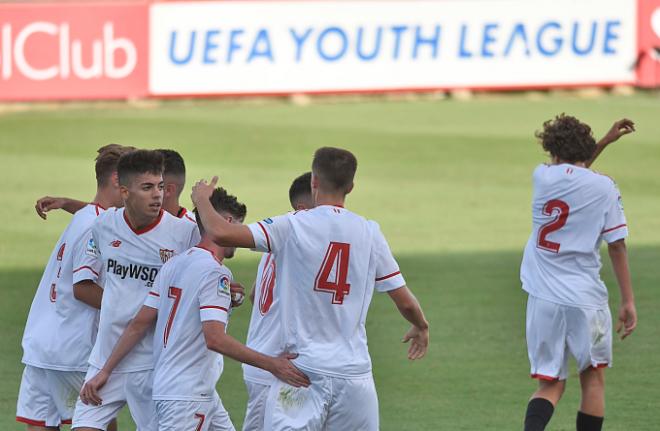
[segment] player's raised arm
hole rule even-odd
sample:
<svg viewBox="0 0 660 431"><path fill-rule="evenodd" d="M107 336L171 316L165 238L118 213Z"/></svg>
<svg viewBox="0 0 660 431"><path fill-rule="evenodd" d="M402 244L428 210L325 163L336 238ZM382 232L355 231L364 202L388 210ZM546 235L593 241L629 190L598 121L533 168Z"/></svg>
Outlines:
<svg viewBox="0 0 660 431"><path fill-rule="evenodd" d="M121 361L143 338L147 330L155 324L158 314L158 310L149 306L144 305L129 324L119 339L108 359L97 375L85 383L80 393L80 397L83 403L87 404L100 405L103 401L99 396L98 391L104 386L113 370Z"/></svg>
<svg viewBox="0 0 660 431"><path fill-rule="evenodd" d="M589 168L606 147L610 144L616 141L621 137L635 131L635 125L633 121L625 118L615 122L611 128L601 140L597 142L596 149L592 158L585 163L585 167Z"/></svg>
<svg viewBox="0 0 660 431"><path fill-rule="evenodd" d="M413 325L405 335L402 341L405 343L411 341L408 353L408 358L412 360L421 359L427 352L429 340L429 326L419 303L407 286L403 286L394 290L388 291L389 296L394 302L402 316Z"/></svg>
<svg viewBox="0 0 660 431"><path fill-rule="evenodd" d="M209 184L204 180L198 181L193 187L191 197L205 228L206 234L216 243L221 246L231 247L254 248L254 240L251 231L247 226L239 224L234 224L224 219L213 207L210 201L210 198L218 182L218 178L216 175Z"/></svg>
<svg viewBox="0 0 660 431"><path fill-rule="evenodd" d="M71 214L73 214L87 205L87 203L78 200L62 197L55 197L45 196L38 199L35 205L35 210L40 217L45 220L47 217L46 213L52 210L62 209Z"/></svg>
<svg viewBox="0 0 660 431"><path fill-rule="evenodd" d="M225 324L218 321L203 321L203 331L206 342L207 348L232 358L233 359L268 371L279 379L292 386L297 387L306 387L310 385L308 377L292 364L290 360L297 358L296 354L285 353L277 357L273 357L262 354L247 347L225 332Z"/></svg>

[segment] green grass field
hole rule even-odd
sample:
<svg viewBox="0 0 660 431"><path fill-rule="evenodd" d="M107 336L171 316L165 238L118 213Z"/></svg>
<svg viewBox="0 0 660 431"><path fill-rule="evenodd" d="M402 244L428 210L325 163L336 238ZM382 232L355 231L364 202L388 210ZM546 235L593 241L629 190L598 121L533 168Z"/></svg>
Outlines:
<svg viewBox="0 0 660 431"><path fill-rule="evenodd" d="M470 101L374 101L314 104L304 107L282 103L172 102L148 109L117 105L1 114L0 119L0 178L4 205L0 209L0 430L22 430L25 426L14 422L16 398L22 370L20 342L27 313L42 270L55 242L70 217L59 212L42 221L33 212L34 199L45 194L93 198L93 159L96 148L110 142L149 148L174 148L183 154L188 166L188 187L182 203L189 206L189 185L196 179L218 174L222 184L248 204L248 222L287 211L287 192L291 179L309 169L313 150L322 145L342 146L356 152L359 162L356 186L346 205L355 211L380 222L410 286L421 301L431 325L431 347L425 360L409 363L399 340L408 327L386 296L375 296L368 319L369 340L380 404L382 430L520 430L527 400L536 385L530 378L524 336L525 295L520 288L517 272L530 225L531 170L545 158L533 135L543 121L560 112L574 114L593 126L599 138L616 118L626 116L635 120L639 131L610 147L594 167L616 178L622 191L631 234L628 242L639 316L639 328L626 342L614 341L615 367L608 374L606 430L657 430L660 389L657 382L660 351L660 306L657 291L660 274L660 144L660 99L650 95L589 100L555 96L533 101L517 96L496 96ZM228 359L218 389L237 427L242 423L246 394L239 365ZM575 370L548 430L572 430L580 392ZM245 250L228 263L239 281L252 285L258 256ZM245 307L234 314L229 333L244 341L250 309ZM602 273L611 290L611 303L616 309L618 294L611 269L607 264ZM133 429L126 410L119 421L122 430Z"/></svg>

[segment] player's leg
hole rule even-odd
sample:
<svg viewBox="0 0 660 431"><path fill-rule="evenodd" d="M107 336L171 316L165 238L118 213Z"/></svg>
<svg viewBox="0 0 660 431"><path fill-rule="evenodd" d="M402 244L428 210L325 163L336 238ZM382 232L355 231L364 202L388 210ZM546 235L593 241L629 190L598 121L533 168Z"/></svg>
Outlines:
<svg viewBox="0 0 660 431"><path fill-rule="evenodd" d="M264 431L292 430L320 431L325 429L324 424L327 417L329 404L331 399L331 382L329 378L311 373L306 372L311 382L310 386L306 388L295 388L278 380L271 385L266 404L264 423Z"/></svg>
<svg viewBox="0 0 660 431"><path fill-rule="evenodd" d="M26 424L28 431L43 431L59 429L60 417L56 406L49 393L45 375L46 370L26 365L22 376L17 403L16 421Z"/></svg>
<svg viewBox="0 0 660 431"><path fill-rule="evenodd" d="M72 424L72 429L79 431L109 431L108 425L117 417L118 413L126 403L126 399L125 388L128 374L120 373L112 373L106 383L99 391L99 396L104 402L98 406L84 404L78 397L75 407ZM91 365L84 380L88 380L95 376L99 370Z"/></svg>
<svg viewBox="0 0 660 431"><path fill-rule="evenodd" d="M527 303L526 332L529 359L531 367L530 372L531 376L539 380L539 385L528 403L525 418L524 431L543 431L553 415L555 407L563 395L567 373L566 324L565 307L530 296Z"/></svg>
<svg viewBox="0 0 660 431"><path fill-rule="evenodd" d="M358 379L348 379L332 378L332 398L327 419L325 425L324 429L331 430L350 430L377 431L379 428L379 418L378 399L373 379L370 375L369 377Z"/></svg>
<svg viewBox="0 0 660 431"><path fill-rule="evenodd" d="M141 371L126 373L127 378L125 388L126 400L132 417L136 425L136 431L158 431L158 421L156 412L155 403L152 398L153 376L153 371L148 370L146 371Z"/></svg>
<svg viewBox="0 0 660 431"><path fill-rule="evenodd" d="M204 431L236 431L228 413L225 408L217 392L215 392L213 401L209 403L207 418L208 422L208 428L205 428Z"/></svg>
<svg viewBox="0 0 660 431"><path fill-rule="evenodd" d="M600 431L604 420L605 406L605 377L604 368L597 368L589 367L580 374L581 391L582 389L580 409L577 414L576 425L577 431Z"/></svg>
<svg viewBox="0 0 660 431"><path fill-rule="evenodd" d="M264 416L270 385L265 385L248 381L245 381L248 397L245 416L242 431L258 431L263 430L264 424Z"/></svg>

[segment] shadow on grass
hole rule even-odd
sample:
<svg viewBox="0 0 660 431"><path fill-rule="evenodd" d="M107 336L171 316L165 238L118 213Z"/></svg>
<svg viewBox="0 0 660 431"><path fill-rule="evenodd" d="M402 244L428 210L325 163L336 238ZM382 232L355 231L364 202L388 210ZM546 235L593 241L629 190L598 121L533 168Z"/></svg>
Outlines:
<svg viewBox="0 0 660 431"><path fill-rule="evenodd" d="M380 402L381 429L520 430L526 401L536 386L529 378L524 335L524 314L526 295L520 289L518 275L521 252L493 252L413 255L399 256L399 261L407 282L422 304L432 327L430 354L423 360L411 364L405 357L406 347L399 343L408 326L398 314L387 295L375 295L368 318L369 343ZM636 333L626 342L615 341L615 368L608 372L608 403L607 428L613 430L656 430L657 421L653 412L659 407L660 389L655 385L657 360L660 355L660 318L658 298L654 291L660 278L660 247L632 247L630 257L641 324ZM3 269L0 273L3 299L0 303L0 331L3 341L0 353L0 429L23 430L23 426L13 422L16 397L22 371L20 342L27 313L42 269L24 270ZM237 427L242 423L246 396L239 365L228 359L218 390ZM574 371L569 378L568 389L551 423L552 429L573 429L579 394ZM239 258L229 264L237 279L247 286L253 283L256 259ZM247 307L234 313L228 332L244 341L249 314ZM618 294L611 269L607 265L602 274L610 289L613 305L617 303ZM124 410L120 423L123 429L129 428L130 419Z"/></svg>

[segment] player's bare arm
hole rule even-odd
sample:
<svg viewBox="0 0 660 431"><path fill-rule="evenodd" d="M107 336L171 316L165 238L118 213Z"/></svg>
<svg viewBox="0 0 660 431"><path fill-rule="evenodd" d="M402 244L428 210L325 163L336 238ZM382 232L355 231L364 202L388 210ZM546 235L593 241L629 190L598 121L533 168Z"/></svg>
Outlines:
<svg viewBox="0 0 660 431"><path fill-rule="evenodd" d="M616 328L617 332L621 334L623 340L633 332L637 324L637 316L632 285L625 241L622 239L608 244L608 251L618 283L621 297L621 301Z"/></svg>
<svg viewBox="0 0 660 431"><path fill-rule="evenodd" d="M427 352L429 340L429 326L419 303L407 286L403 286L399 288L388 292L389 296L394 302L402 316L413 325L410 329L404 336L403 343L411 342L408 352L408 358L412 360L421 359Z"/></svg>
<svg viewBox="0 0 660 431"><path fill-rule="evenodd" d="M216 175L209 184L204 180L200 180L193 186L191 198L202 220L207 235L216 243L221 246L229 247L255 248L254 239L250 230L246 225L231 223L223 218L212 206L209 200L218 182L218 178Z"/></svg>
<svg viewBox="0 0 660 431"><path fill-rule="evenodd" d="M47 212L58 209L62 209L69 213L73 214L87 205L87 203L78 200L62 197L55 197L45 196L38 199L35 205L35 210L40 217L45 220L47 217Z"/></svg>
<svg viewBox="0 0 660 431"><path fill-rule="evenodd" d="M297 387L306 387L310 385L309 378L291 363L291 359L295 359L296 354L286 353L277 357L273 357L259 353L247 347L229 335L225 331L225 324L217 321L205 321L202 323L205 340L208 348L240 362L248 364L268 371L279 379L292 386Z"/></svg>
<svg viewBox="0 0 660 431"><path fill-rule="evenodd" d="M84 404L100 405L103 401L97 392L104 386L113 370L121 361L143 338L147 330L153 326L157 319L158 313L157 309L146 306L143 306L127 327L119 339L110 356L98 374L84 384L79 396Z"/></svg>
<svg viewBox="0 0 660 431"><path fill-rule="evenodd" d="M245 289L241 283L235 282L232 281L230 285L230 292L232 300L231 303L232 307L238 307L242 305L245 297Z"/></svg>
<svg viewBox="0 0 660 431"><path fill-rule="evenodd" d="M97 284L90 280L84 280L74 284L73 289L74 297L78 300L96 309L100 309L103 295L103 289Z"/></svg>
<svg viewBox="0 0 660 431"><path fill-rule="evenodd" d="M631 133L635 131L635 125L633 121L625 118L615 122L608 132L606 134L597 144L593 157L584 164L588 169L605 148L610 144L616 141L623 136Z"/></svg>

